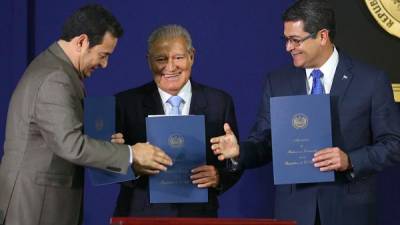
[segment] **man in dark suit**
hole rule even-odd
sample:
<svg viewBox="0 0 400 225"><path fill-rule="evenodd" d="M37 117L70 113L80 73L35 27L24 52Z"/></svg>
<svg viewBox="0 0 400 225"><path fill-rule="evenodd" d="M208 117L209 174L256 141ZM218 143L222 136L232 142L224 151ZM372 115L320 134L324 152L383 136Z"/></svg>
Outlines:
<svg viewBox="0 0 400 225"><path fill-rule="evenodd" d="M113 53L118 39L123 33L122 28L114 16L100 5L88 5L75 12L65 23L60 40L54 43L33 60L19 82L12 96L9 107L3 157L0 166L0 224L13 225L28 225L32 224L43 225L76 225L81 224L84 176L83 166L94 167L112 172L125 173L132 163L156 169L165 169L164 165L170 165L171 159L159 149L149 144L139 143L133 146L134 151L130 150L131 146L117 144L124 140L120 134L115 135L114 143L92 139L82 133L83 123L83 113L82 102L84 95L82 81L85 77L89 77L97 67L106 68L108 61L108 57ZM156 151L160 157L156 163L140 156L142 151Z"/></svg>
<svg viewBox="0 0 400 225"><path fill-rule="evenodd" d="M265 80L261 103L255 124L248 140L240 144L240 161L245 168L255 167L271 161L271 140L270 97L323 93L331 95L333 139L333 147L322 149L315 154L313 160L315 167L322 171L335 171L335 182L285 185L276 186L275 218L296 220L299 225L321 224L326 225L377 225L376 200L376 173L400 161L400 115L398 107L395 103L390 83L386 74L347 56L333 45L335 30L334 9L324 0L298 0L283 15L286 50L291 54L294 66L289 66L269 74ZM239 146L226 123L226 135L214 138L212 148L221 160L239 155Z"/></svg>
<svg viewBox="0 0 400 225"><path fill-rule="evenodd" d="M154 81L139 87L122 92L116 95L117 105L117 130L125 136L126 143L146 142L146 135L145 118L149 115L172 114L174 110L169 100L177 96L183 101L178 108L182 115L205 115L206 140L224 133L223 126L225 122L232 124L232 128L237 135L236 121L233 102L230 96L222 91L202 85L190 80L191 70L194 60L194 50L190 36L186 29L178 25L166 25L155 30L150 36L148 42L148 62L153 75ZM139 166L134 166L135 174L140 174L139 178L132 182L122 183L114 216L159 216L182 217L217 217L218 202L217 195L228 189L239 179L241 172L230 170L229 162L220 162L213 154L207 141L206 156L207 164L193 169L191 177L193 184L200 188L209 188L209 194L208 203L178 204L149 204L148 177L161 171ZM152 158L153 156L150 152L147 157Z"/></svg>

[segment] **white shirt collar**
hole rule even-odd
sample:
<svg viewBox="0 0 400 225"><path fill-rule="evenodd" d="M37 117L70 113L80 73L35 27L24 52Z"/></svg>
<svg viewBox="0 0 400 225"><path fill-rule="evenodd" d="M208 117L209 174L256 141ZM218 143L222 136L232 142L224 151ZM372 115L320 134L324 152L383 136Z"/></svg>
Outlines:
<svg viewBox="0 0 400 225"><path fill-rule="evenodd" d="M183 101L180 107L182 115L189 115L191 101L192 93L192 89L190 80L189 79L186 83L178 93L177 96L182 97ZM172 95L158 88L158 91L162 100L162 103L165 114L168 115L171 109L171 105L167 102L168 100Z"/></svg>
<svg viewBox="0 0 400 225"><path fill-rule="evenodd" d="M183 99L183 103L184 103L188 102L191 97L191 92L192 94L191 88L191 84L189 79L186 83L178 93L177 96L181 97ZM172 95L164 91L158 87L158 91L161 97L162 101L163 104L167 103L167 101Z"/></svg>
<svg viewBox="0 0 400 225"><path fill-rule="evenodd" d="M311 72L315 69L319 69L324 75L322 79L322 80L325 90L326 93L329 94L331 89L335 72L339 61L339 57L337 49L334 47L333 53L331 55L325 63L319 68L306 68L306 73L309 86L310 88L312 85L311 86L312 82Z"/></svg>

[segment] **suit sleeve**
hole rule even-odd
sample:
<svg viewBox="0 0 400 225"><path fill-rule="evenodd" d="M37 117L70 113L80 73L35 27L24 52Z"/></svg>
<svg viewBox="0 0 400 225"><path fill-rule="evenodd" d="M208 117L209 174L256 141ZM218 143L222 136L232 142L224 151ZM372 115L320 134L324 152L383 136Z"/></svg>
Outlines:
<svg viewBox="0 0 400 225"><path fill-rule="evenodd" d="M259 167L271 161L272 159L271 148L271 135L270 108L271 86L269 75L267 75L263 84L262 96L258 111L256 117L256 121L247 140L240 143L240 164L245 168L252 168Z"/></svg>
<svg viewBox="0 0 400 225"><path fill-rule="evenodd" d="M121 133L125 136L123 137L126 138L125 135L127 134L126 130L124 126L125 123L123 113L123 108L120 101L121 101L118 95L115 96L116 102L116 125L116 131L117 133Z"/></svg>
<svg viewBox="0 0 400 225"><path fill-rule="evenodd" d="M94 167L111 171L126 173L129 166L129 148L125 145L113 144L106 141L97 140L90 138L82 133L83 126L82 122L83 112L81 99L77 95L75 90L68 75L60 71L51 74L40 87L36 101L33 117L35 122L39 127L41 133L50 149L57 155L62 158L75 164Z"/></svg>
<svg viewBox="0 0 400 225"><path fill-rule="evenodd" d="M386 74L382 73L376 76L371 102L370 128L372 133L372 144L364 146L349 153L349 155L353 168L355 177L362 177L370 175L383 170L385 167L392 166L399 162L400 162L400 117L399 106L395 104L391 85Z"/></svg>
<svg viewBox="0 0 400 225"><path fill-rule="evenodd" d="M231 160L226 160L222 162L225 164L225 167L217 169L220 175L220 183L218 189L220 194L224 192L234 185L240 178L243 172L243 171L240 167L233 169ZM239 139L239 136L237 124L235 113L234 104L231 97L229 97L227 103L227 105L225 113L225 122L228 123L238 139Z"/></svg>

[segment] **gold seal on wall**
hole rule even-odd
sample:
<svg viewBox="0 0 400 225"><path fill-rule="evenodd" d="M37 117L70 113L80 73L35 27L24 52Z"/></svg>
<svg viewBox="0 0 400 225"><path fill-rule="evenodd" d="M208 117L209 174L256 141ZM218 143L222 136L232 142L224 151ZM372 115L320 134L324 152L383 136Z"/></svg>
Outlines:
<svg viewBox="0 0 400 225"><path fill-rule="evenodd" d="M365 0L367 6L370 12L381 27L389 33L395 36L400 38L400 0Z"/></svg>
<svg viewBox="0 0 400 225"><path fill-rule="evenodd" d="M395 83L393 84L392 85L393 91L395 100L396 102L400 102L400 83Z"/></svg>

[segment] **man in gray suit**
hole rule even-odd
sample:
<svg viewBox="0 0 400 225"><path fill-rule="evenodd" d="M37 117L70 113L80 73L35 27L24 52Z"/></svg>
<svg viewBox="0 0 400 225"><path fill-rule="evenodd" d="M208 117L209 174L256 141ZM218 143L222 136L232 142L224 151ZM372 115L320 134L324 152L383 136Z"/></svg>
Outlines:
<svg viewBox="0 0 400 225"><path fill-rule="evenodd" d="M34 59L25 72L14 91L9 107L3 156L0 166L0 224L15 225L36 224L34 225L57 224L73 225L81 222L82 209L83 165L125 174L131 163L156 171L165 170L166 165L171 165L171 160L162 150L149 144L139 143L132 146L122 145L123 139L121 134L113 135L113 143L91 139L82 133L83 110L82 105L84 94L82 79L89 76L98 67L106 68L109 57L123 32L122 28L116 19L106 10L98 5L88 5L80 9L69 18L63 28L63 33L60 39Z"/></svg>

